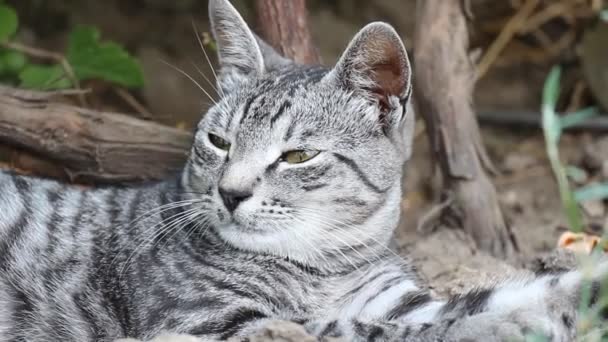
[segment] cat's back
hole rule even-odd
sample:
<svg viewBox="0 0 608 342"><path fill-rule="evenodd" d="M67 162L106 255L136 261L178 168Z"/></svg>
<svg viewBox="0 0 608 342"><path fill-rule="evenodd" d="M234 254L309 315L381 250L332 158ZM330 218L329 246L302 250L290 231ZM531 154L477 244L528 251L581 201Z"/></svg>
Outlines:
<svg viewBox="0 0 608 342"><path fill-rule="evenodd" d="M108 321L107 308L98 302L103 299L92 286L98 283L99 263L104 261L104 247L107 241L117 241L116 229L132 216L133 207L146 207L157 192L153 187L115 187L93 188L0 171L0 342L18 336L28 336L27 341L78 340L94 340L90 324L76 318L80 315L89 315L93 321ZM108 324L106 328L120 331L112 324Z"/></svg>

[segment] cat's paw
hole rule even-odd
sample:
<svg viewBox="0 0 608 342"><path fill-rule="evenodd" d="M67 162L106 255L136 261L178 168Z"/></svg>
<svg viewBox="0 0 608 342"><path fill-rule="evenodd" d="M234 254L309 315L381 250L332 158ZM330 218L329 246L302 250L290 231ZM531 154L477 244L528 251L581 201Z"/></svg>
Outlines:
<svg viewBox="0 0 608 342"><path fill-rule="evenodd" d="M158 336L153 339L145 342L212 342L212 340L204 339L190 335L182 334L176 334L168 333L166 334L162 334ZM128 338L123 339L119 339L113 342L144 342L138 339Z"/></svg>
<svg viewBox="0 0 608 342"><path fill-rule="evenodd" d="M458 322L452 327L449 335L455 341L477 341L498 342L507 341L512 342L527 341L534 337L542 337L545 341L560 342L574 341L575 337L575 330L572 325L575 323L570 319L550 317L544 315L540 315L532 311L521 311L519 312L513 312L507 315L499 315L492 313L482 313L471 316L464 320Z"/></svg>

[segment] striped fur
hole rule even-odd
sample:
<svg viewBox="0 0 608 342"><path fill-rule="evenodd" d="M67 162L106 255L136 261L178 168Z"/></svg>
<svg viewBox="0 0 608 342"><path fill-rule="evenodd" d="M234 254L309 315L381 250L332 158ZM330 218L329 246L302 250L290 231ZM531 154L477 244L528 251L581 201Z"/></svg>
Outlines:
<svg viewBox="0 0 608 342"><path fill-rule="evenodd" d="M401 197L401 165L409 158L414 118L408 107L411 72L403 44L390 25L371 23L356 36L334 69L296 65L278 55L251 33L240 16L226 0L210 0L210 12L222 64L218 80L222 97L199 124L190 158L181 173L162 182L139 186L90 189L0 172L0 341L111 341L126 337L149 340L166 333L191 334L187 341L240 340L275 320L292 320L303 324L320 338L341 337L354 341L497 341L521 338L529 331L539 330L557 341L570 341L574 335L583 276L578 272L518 280L444 300L433 298L407 263L387 249L388 241L398 220ZM280 156L288 150L318 150L316 157L300 164L287 164ZM231 144L227 151L213 145L209 137L210 132ZM604 264L594 272L596 282L607 270ZM227 195L236 209L228 210ZM161 340L185 341L183 336Z"/></svg>

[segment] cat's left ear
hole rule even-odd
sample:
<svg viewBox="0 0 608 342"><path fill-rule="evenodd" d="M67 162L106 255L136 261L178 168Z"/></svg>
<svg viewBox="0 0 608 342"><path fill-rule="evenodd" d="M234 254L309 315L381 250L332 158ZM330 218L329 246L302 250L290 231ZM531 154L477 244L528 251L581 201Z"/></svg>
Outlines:
<svg viewBox="0 0 608 342"><path fill-rule="evenodd" d="M238 86L249 77L257 77L265 72L289 63L290 61L282 57L271 47L254 34L241 16L228 0L209 0L209 13L212 29L216 42L220 67L218 78L219 86L226 90Z"/></svg>
<svg viewBox="0 0 608 342"><path fill-rule="evenodd" d="M405 113L405 109L411 93L411 69L407 53L402 41L392 26L381 22L375 22L367 25L354 37L333 70L328 76L344 87L368 98L377 103L384 116L381 120L401 119ZM396 107L402 107L401 113L393 113ZM389 125L391 122L382 122Z"/></svg>

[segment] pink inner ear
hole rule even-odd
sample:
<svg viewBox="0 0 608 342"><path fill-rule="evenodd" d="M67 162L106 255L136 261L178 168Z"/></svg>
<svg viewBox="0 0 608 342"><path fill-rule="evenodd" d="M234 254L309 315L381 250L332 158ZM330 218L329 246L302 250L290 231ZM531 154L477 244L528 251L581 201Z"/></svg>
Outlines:
<svg viewBox="0 0 608 342"><path fill-rule="evenodd" d="M405 58L401 53L398 45L389 37L386 39L377 40L371 44L374 55L369 57L372 62L369 66L370 76L376 86L371 90L378 98L383 109L389 105L388 100L388 96L402 96L406 91L408 74Z"/></svg>
<svg viewBox="0 0 608 342"><path fill-rule="evenodd" d="M404 92L406 84L406 78L403 74L403 69L400 65L400 63L389 62L389 63L378 64L373 66L373 79L377 86L377 91L385 94L385 96L399 96Z"/></svg>
<svg viewBox="0 0 608 342"><path fill-rule="evenodd" d="M382 63L372 66L372 78L377 87L372 88L372 93L377 97L382 111L386 111L390 109L389 96L401 96L405 91L407 77L404 74L404 69L399 61L396 62L392 61L390 62Z"/></svg>

